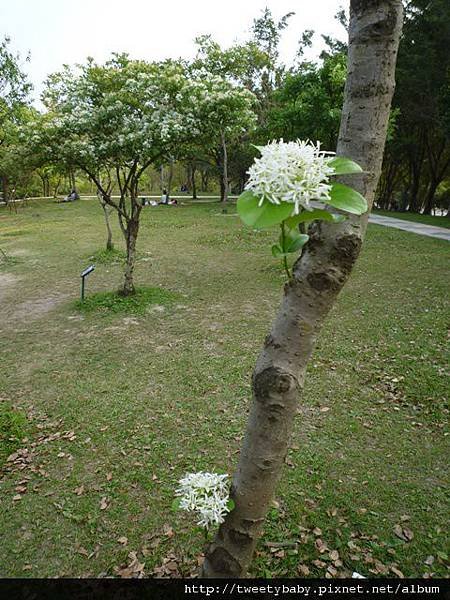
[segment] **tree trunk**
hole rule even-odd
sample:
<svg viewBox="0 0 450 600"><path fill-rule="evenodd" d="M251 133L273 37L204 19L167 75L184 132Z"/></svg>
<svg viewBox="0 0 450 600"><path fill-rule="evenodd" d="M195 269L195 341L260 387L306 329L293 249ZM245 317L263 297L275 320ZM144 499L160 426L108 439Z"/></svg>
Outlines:
<svg viewBox="0 0 450 600"><path fill-rule="evenodd" d="M131 295L135 293L133 274L135 265L136 251L136 244L139 227L139 218L135 219L130 219L127 224L126 233L126 252L127 254L125 271L124 284L121 293L125 296Z"/></svg>
<svg viewBox="0 0 450 600"><path fill-rule="evenodd" d="M75 171L72 169L71 169L69 174L70 186L72 190L76 190L76 184L75 175Z"/></svg>
<svg viewBox="0 0 450 600"><path fill-rule="evenodd" d="M228 179L228 161L227 148L226 143L225 136L222 132L221 139L223 156L222 169L222 183L221 192L223 189L223 194L221 199L224 204L228 201L228 186L229 188Z"/></svg>
<svg viewBox="0 0 450 600"><path fill-rule="evenodd" d="M197 199L197 195L196 178L195 179L196 172L196 168L195 164L191 164L191 173L192 193L192 199Z"/></svg>
<svg viewBox="0 0 450 600"><path fill-rule="evenodd" d="M7 205L9 198L8 193L8 179L6 175L2 175L4 176L1 176L2 186L2 199Z"/></svg>
<svg viewBox="0 0 450 600"><path fill-rule="evenodd" d="M109 217L109 212L107 203L102 199L100 201L104 214L105 221L107 232L106 250L109 251L113 250L114 246L112 240L112 230Z"/></svg>
<svg viewBox="0 0 450 600"><path fill-rule="evenodd" d="M54 188L53 197L56 198L58 194L59 189L61 182L61 175L57 180Z"/></svg>
<svg viewBox="0 0 450 600"><path fill-rule="evenodd" d="M167 197L170 198L171 191L173 178L174 168L174 162L172 159L169 164L169 171L167 187Z"/></svg>
<svg viewBox="0 0 450 600"><path fill-rule="evenodd" d="M207 192L208 190L208 181L209 177L208 172L207 170L203 170L202 172L201 170L201 191L203 192Z"/></svg>
<svg viewBox="0 0 450 600"><path fill-rule="evenodd" d="M320 330L341 289L347 280L359 253L367 222L368 212L363 218L351 217L339 225L319 222L310 229L310 240L294 266L293 277L285 286L280 309L257 362L253 375L253 399L240 457L230 492L236 507L227 516L206 555L202 575L208 577L238 577L245 576L278 482L288 447L294 419L304 383L306 368ZM352 186L364 194L371 208L380 173L394 83L394 73L402 19L402 0L351 0L348 57L348 75L337 150L337 154L357 161L366 173L346 179Z"/></svg>
<svg viewBox="0 0 450 600"><path fill-rule="evenodd" d="M432 214L432 210L434 206L436 189L439 185L440 181L436 181L431 179L427 190L427 194L425 200L423 214L430 215Z"/></svg>

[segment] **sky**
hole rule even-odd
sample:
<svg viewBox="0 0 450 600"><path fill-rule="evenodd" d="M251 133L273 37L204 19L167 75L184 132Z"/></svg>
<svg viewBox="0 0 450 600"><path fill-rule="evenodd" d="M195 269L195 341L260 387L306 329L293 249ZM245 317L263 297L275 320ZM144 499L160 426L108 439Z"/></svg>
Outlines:
<svg viewBox="0 0 450 600"><path fill-rule="evenodd" d="M195 55L194 37L209 33L224 47L246 39L253 19L267 6L276 19L291 11L296 12L283 36L281 47L281 59L289 65L295 55L301 33L307 28L317 32L308 58L318 55L323 46L320 34L328 34L344 39L346 33L333 17L339 8L347 3L342 0L75 0L0 0L0 37L7 35L11 38L12 48L24 58L30 53L30 62L22 61L22 65L34 87L34 98L38 98L47 75L60 69L62 65L82 62L89 56L100 62L106 60L112 52L128 52L132 58L151 60L182 57L189 58Z"/></svg>

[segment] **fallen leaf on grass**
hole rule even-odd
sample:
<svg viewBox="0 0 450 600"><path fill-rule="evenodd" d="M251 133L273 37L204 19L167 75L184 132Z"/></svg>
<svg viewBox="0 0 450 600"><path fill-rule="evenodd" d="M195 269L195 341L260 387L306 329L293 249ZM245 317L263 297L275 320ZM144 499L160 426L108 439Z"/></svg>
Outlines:
<svg viewBox="0 0 450 600"><path fill-rule="evenodd" d="M406 542L410 542L413 539L414 535L410 528L403 528L400 524L396 524L393 529L396 536Z"/></svg>
<svg viewBox="0 0 450 600"><path fill-rule="evenodd" d="M312 561L312 564L319 568L323 568L327 566L325 562L324 562L320 560L316 559Z"/></svg>
<svg viewBox="0 0 450 600"><path fill-rule="evenodd" d="M398 576L400 578L404 578L404 574L397 568L394 566L390 566L390 568L391 572Z"/></svg>
<svg viewBox="0 0 450 600"><path fill-rule="evenodd" d="M433 563L435 559L435 557L431 555L429 555L424 562L425 565L431 566Z"/></svg>
<svg viewBox="0 0 450 600"><path fill-rule="evenodd" d="M109 502L107 498L105 497L103 497L100 502L100 510L104 510L108 508L109 504Z"/></svg>
<svg viewBox="0 0 450 600"><path fill-rule="evenodd" d="M298 564L298 571L300 574L301 575L307 576L310 574L310 570L308 566L304 564L300 564L299 566Z"/></svg>
<svg viewBox="0 0 450 600"><path fill-rule="evenodd" d="M110 472L109 471L106 475L106 477L107 481L111 481L112 479L112 473Z"/></svg>
<svg viewBox="0 0 450 600"><path fill-rule="evenodd" d="M330 559L334 561L337 561L339 558L339 552L336 550L332 550L329 554Z"/></svg>
<svg viewBox="0 0 450 600"><path fill-rule="evenodd" d="M128 540L127 537L123 536L122 536L117 539L117 541L118 543L125 546L126 545L128 544Z"/></svg>
<svg viewBox="0 0 450 600"><path fill-rule="evenodd" d="M19 501L23 498L22 497L20 494L16 494L13 498L13 500L14 502Z"/></svg>
<svg viewBox="0 0 450 600"><path fill-rule="evenodd" d="M144 574L145 563L140 563L137 557L137 552L131 551L128 556L131 562L127 566L123 567L116 567L115 572L122 578L142 578Z"/></svg>
<svg viewBox="0 0 450 600"><path fill-rule="evenodd" d="M171 538L175 535L173 530L171 526L167 524L166 523L163 527L163 534L167 537Z"/></svg>
<svg viewBox="0 0 450 600"><path fill-rule="evenodd" d="M84 492L84 485L80 485L80 486L74 489L74 492L77 496L81 496Z"/></svg>

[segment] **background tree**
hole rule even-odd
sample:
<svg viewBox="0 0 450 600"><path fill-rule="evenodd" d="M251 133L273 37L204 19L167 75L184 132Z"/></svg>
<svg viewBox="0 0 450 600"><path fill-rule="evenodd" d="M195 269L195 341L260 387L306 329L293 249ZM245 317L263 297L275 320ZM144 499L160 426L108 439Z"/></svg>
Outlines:
<svg viewBox="0 0 450 600"><path fill-rule="evenodd" d="M228 149L231 143L239 145L239 141L250 133L256 121L256 117L253 107L255 103L254 95L249 91L202 69L198 73L200 92L197 96L197 113L202 133L199 143L202 155L212 158L220 170L221 174L220 186L221 192L221 199L224 203L228 200L229 184L229 162Z"/></svg>
<svg viewBox="0 0 450 600"><path fill-rule="evenodd" d="M306 368L323 322L348 278L359 253L365 231L368 214L361 218L355 217L338 224L321 222L309 229L310 238L294 266L292 277L285 286L280 308L256 365L253 375L253 399L240 457L231 492L235 507L227 516L207 553L203 568L203 576L235 577L245 575L275 491L287 451L299 397L304 384ZM354 159L366 171L352 183L366 198L371 208L379 177L395 79L395 64L402 23L402 0L375 0L369 3L358 0L351 0L348 57L349 68L337 150L337 154Z"/></svg>
<svg viewBox="0 0 450 600"><path fill-rule="evenodd" d="M20 56L12 52L10 48L10 38L6 37L0 42L0 162L3 154L3 165L6 160L4 154L7 150L8 142L12 140L10 125L18 122L23 113L23 109L28 100L28 95L32 86L28 82L25 74L20 65ZM2 189L3 200L8 201L8 176L6 172L0 170L0 174Z"/></svg>
<svg viewBox="0 0 450 600"><path fill-rule="evenodd" d="M404 28L399 50L396 90L392 106L397 110L395 133L388 145L383 170L384 187L381 191L381 203L384 207L401 208L416 212L431 213L438 187L450 174L450 57L448 51L448 42L450 38L450 12L446 0L427 1L423 0L409 0L406 5Z"/></svg>
<svg viewBox="0 0 450 600"><path fill-rule="evenodd" d="M76 71L69 69L52 77L49 81L44 98L49 111L44 120L40 135L35 136L33 145L46 148L48 161L57 163L61 161L85 173L95 184L102 200L117 212L120 226L125 239L127 255L124 282L120 292L127 296L135 291L133 276L140 219L142 205L138 197L140 180L148 167L167 155L173 154L178 146L198 134L193 101L195 96L192 82L187 81L182 64L170 61L151 63L130 60L126 55L115 55L105 65L99 65L90 60ZM98 175L105 172L113 174L120 198L116 201L111 194L111 187Z"/></svg>

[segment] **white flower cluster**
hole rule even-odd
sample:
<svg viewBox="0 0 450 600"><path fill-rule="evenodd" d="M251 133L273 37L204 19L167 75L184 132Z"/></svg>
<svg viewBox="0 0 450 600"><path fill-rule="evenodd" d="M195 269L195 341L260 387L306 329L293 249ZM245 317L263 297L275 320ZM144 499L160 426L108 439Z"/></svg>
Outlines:
<svg viewBox="0 0 450 600"><path fill-rule="evenodd" d="M261 153L261 157L256 159L248 171L249 177L246 188L260 198L260 207L265 200L275 204L285 202L294 203L294 214L299 214L300 207L309 208L311 199L324 202L329 201L331 186L328 178L334 173L334 169L327 164L329 160L328 153L320 150L320 143L315 144L308 141L285 142L282 140L274 141L263 147L258 147Z"/></svg>
<svg viewBox="0 0 450 600"><path fill-rule="evenodd" d="M176 495L181 497L179 507L184 510L197 512L200 517L197 523L201 526L208 528L212 525L222 523L226 514L231 510L227 506L229 499L228 475L204 472L190 473L179 481L180 486L176 491Z"/></svg>

